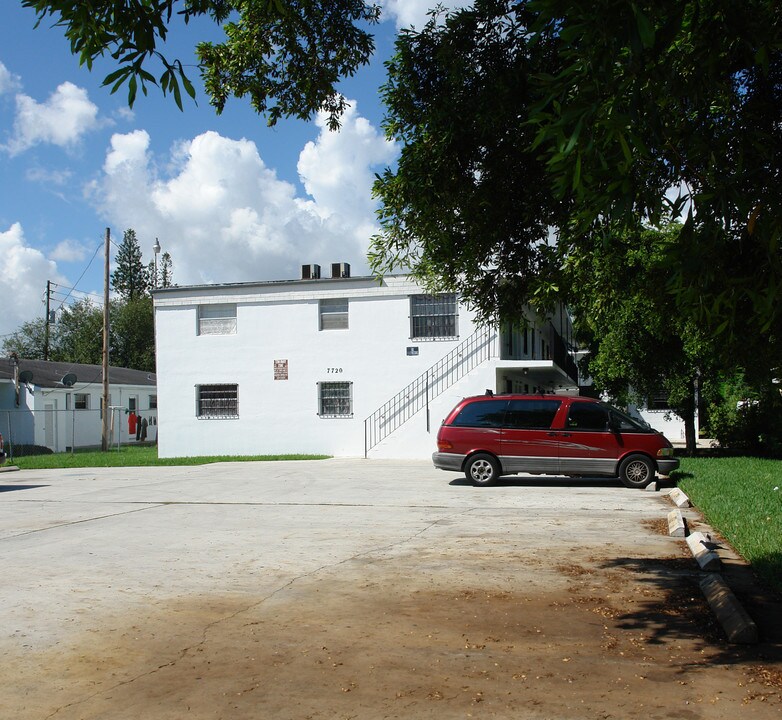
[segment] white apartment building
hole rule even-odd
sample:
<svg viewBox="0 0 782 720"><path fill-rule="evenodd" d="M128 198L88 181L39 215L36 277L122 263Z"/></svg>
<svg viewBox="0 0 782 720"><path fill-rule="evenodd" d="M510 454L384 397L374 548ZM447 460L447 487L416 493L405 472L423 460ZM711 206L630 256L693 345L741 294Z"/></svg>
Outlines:
<svg viewBox="0 0 782 720"><path fill-rule="evenodd" d="M547 317L531 314L526 329L477 327L474 314L452 294L428 295L408 276L350 277L348 264L333 264L330 278L321 278L319 265L303 266L300 280L165 288L154 291L157 355L159 450L160 457L297 453L319 453L345 457L428 458L435 449L436 431L449 410L464 396L492 392L578 392L577 369L568 348L571 337L571 323L564 308Z"/></svg>

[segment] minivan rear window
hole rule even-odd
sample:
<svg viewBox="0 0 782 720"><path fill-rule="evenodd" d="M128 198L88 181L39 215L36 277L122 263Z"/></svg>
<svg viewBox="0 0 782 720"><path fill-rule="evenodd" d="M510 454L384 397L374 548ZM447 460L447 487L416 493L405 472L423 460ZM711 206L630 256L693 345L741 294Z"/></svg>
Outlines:
<svg viewBox="0 0 782 720"><path fill-rule="evenodd" d="M508 400L502 400L498 399L475 402L471 402L464 406L456 418L452 421L452 426L465 427L501 427L502 425L508 403Z"/></svg>
<svg viewBox="0 0 782 720"><path fill-rule="evenodd" d="M561 400L511 400L505 419L505 427L512 429L549 429L561 404Z"/></svg>

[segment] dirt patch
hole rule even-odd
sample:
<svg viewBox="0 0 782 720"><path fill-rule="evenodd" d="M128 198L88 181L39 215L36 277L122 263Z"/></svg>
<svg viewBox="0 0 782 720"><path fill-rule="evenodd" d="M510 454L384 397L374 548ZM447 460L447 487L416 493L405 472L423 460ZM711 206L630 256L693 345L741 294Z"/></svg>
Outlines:
<svg viewBox="0 0 782 720"><path fill-rule="evenodd" d="M670 531L667 519L651 519L649 520L642 521L642 525L655 534L668 536Z"/></svg>
<svg viewBox="0 0 782 720"><path fill-rule="evenodd" d="M734 718L748 707L754 719L777 718L782 708L781 663L767 657L771 648L737 648L724 644L698 589L695 574L685 572L680 559L622 558L614 547L602 554L569 552L542 564L540 554L508 553L498 559L481 552L453 554L455 547L388 557L364 557L285 585L266 598L246 593L207 594L179 599L161 599L118 617L94 618L94 627L53 648L4 656L0 676L4 689L0 715L19 720L168 719L441 718L489 717L560 718Z"/></svg>

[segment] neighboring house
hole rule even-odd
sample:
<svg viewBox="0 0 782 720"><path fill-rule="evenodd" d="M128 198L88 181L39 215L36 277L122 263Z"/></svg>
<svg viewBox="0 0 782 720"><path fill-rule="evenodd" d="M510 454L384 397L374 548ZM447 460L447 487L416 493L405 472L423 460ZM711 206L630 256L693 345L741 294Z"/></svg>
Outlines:
<svg viewBox="0 0 782 720"><path fill-rule="evenodd" d="M640 403L631 403L623 409L630 415L643 421L656 430L663 433L671 442L678 445L685 441L685 427L684 420L675 413L670 407L667 394L661 392ZM595 389L591 378L581 376L579 383L581 394L593 397L601 397L606 400L611 400L606 396L601 394ZM586 351L578 351L575 355L577 364L581 360ZM695 419L696 437L699 430L699 417L696 411Z"/></svg>
<svg viewBox="0 0 782 720"><path fill-rule="evenodd" d="M428 458L435 449L436 431L447 413L463 396L491 392L578 392L577 371L568 348L571 336L570 318L564 308L547 317L530 314L528 328L479 328L473 313L452 294L428 295L408 276L350 277L347 264L334 264L331 278L321 280L319 266L303 266L301 280L165 288L154 291L161 457L217 455L303 453L394 458Z"/></svg>
<svg viewBox="0 0 782 720"><path fill-rule="evenodd" d="M631 405L627 408L629 413L640 417L653 428L663 433L672 442L677 445L685 442L685 422L670 407L666 393L661 393L647 399L646 403L638 405ZM697 438L700 429L699 416L696 411L695 418L695 429Z"/></svg>
<svg viewBox="0 0 782 720"><path fill-rule="evenodd" d="M0 357L0 431L6 440L6 450L9 454L14 445L41 445L56 451L64 451L84 447L100 447L102 438L102 366L19 359ZM157 395L155 374L141 371L109 367L111 424L112 433L109 441L113 444L136 441L136 434L133 420L146 421L146 440L155 440L157 433Z"/></svg>

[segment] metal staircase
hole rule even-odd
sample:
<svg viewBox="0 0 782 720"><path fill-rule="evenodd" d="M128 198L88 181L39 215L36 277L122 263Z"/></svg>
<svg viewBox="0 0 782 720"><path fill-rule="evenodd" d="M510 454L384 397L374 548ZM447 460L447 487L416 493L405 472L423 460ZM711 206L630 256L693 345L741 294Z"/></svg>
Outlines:
<svg viewBox="0 0 782 720"><path fill-rule="evenodd" d="M369 451L423 409L426 410L427 433L430 428L429 403L476 367L493 357L499 357L498 334L496 329L480 328L479 329L364 420L365 450L364 455L365 459Z"/></svg>

